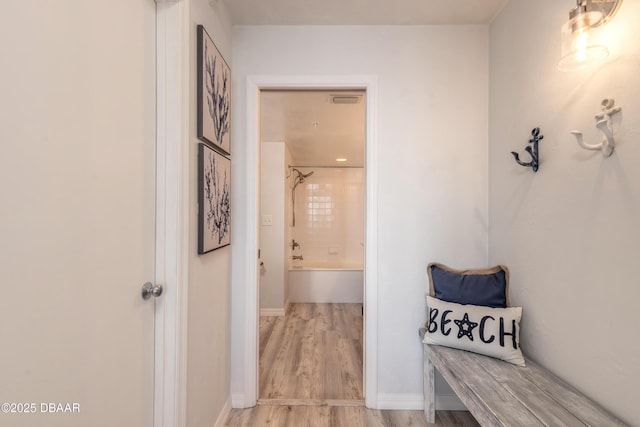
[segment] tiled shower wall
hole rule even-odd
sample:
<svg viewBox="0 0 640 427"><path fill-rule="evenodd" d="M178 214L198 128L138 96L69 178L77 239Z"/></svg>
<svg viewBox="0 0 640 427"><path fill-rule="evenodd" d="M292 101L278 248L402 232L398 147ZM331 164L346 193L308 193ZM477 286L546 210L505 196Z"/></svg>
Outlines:
<svg viewBox="0 0 640 427"><path fill-rule="evenodd" d="M306 260L317 259L327 259L363 262L364 246L364 168L298 168L305 174L314 170L314 175L308 177L296 189L295 211L296 223L292 230L294 239L301 245L301 252L296 248L296 254L302 254Z"/></svg>

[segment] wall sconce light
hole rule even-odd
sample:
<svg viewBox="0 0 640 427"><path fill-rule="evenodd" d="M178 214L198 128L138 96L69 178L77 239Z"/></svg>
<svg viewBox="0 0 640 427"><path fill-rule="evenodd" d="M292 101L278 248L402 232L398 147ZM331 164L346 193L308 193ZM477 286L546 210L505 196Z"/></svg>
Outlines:
<svg viewBox="0 0 640 427"><path fill-rule="evenodd" d="M609 54L608 48L594 40L593 29L601 26L611 20L621 5L622 0L577 0L577 5L569 11L569 21L562 28L562 55L557 68L561 71L572 71L584 68L604 60Z"/></svg>
<svg viewBox="0 0 640 427"><path fill-rule="evenodd" d="M597 144L588 144L583 141L582 132L576 131L571 131L572 134L576 136L578 144L582 147L589 150L601 150L604 157L609 157L613 153L615 146L615 139L613 135L613 132L611 116L621 111L621 107L615 107L615 102L613 98L606 98L602 100L601 105L602 111L595 115L596 126L603 134L603 138L601 142Z"/></svg>

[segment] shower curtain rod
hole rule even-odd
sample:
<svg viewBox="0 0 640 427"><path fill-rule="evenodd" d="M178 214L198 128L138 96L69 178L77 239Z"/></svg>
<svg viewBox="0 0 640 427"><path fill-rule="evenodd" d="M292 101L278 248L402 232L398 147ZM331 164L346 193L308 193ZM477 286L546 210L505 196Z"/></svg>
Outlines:
<svg viewBox="0 0 640 427"><path fill-rule="evenodd" d="M292 168L357 168L364 169L364 166L304 166L290 165L287 167Z"/></svg>

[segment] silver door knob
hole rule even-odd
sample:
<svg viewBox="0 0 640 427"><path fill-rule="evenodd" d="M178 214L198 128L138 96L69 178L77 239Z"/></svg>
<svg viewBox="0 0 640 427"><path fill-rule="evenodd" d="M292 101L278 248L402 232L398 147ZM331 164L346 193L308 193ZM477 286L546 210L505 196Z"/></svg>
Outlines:
<svg viewBox="0 0 640 427"><path fill-rule="evenodd" d="M146 282L142 287L141 295L144 300L147 300L151 298L151 296L155 297L159 297L162 293L163 289L162 285L155 285L155 286L150 282Z"/></svg>

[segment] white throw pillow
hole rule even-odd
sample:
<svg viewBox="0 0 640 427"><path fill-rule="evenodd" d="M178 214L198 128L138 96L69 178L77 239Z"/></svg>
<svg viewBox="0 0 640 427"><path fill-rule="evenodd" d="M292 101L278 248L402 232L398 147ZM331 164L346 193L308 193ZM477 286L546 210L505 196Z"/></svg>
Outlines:
<svg viewBox="0 0 640 427"><path fill-rule="evenodd" d="M522 307L495 308L480 306L459 304L443 301L433 297L427 296L427 304L429 316L427 323L427 331L423 339L423 343L445 346L473 352L504 360L519 366L526 366L520 347L520 322L522 315Z"/></svg>

